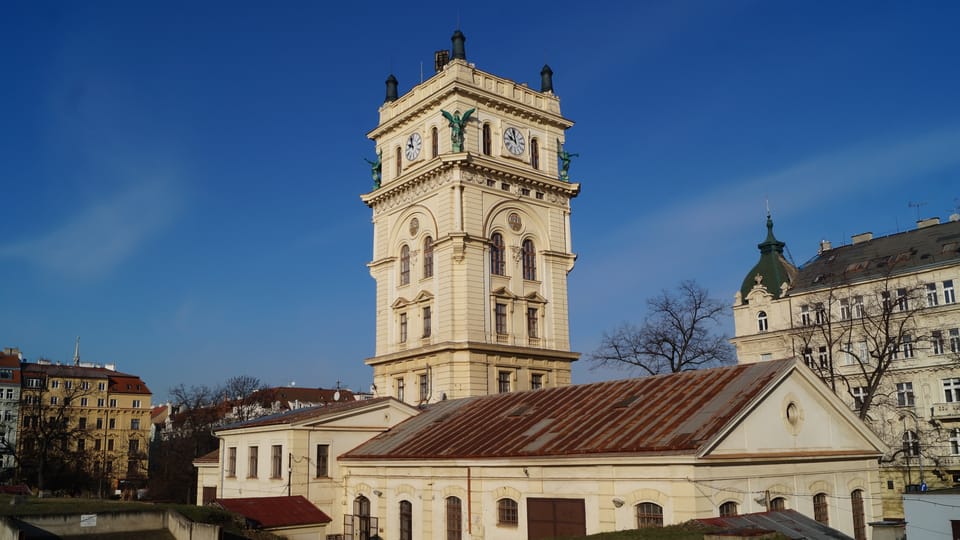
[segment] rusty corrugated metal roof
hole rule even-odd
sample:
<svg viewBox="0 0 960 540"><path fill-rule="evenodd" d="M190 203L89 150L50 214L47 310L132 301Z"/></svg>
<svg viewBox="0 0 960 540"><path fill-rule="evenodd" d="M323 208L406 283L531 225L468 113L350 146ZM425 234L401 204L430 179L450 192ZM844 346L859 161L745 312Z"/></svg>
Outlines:
<svg viewBox="0 0 960 540"><path fill-rule="evenodd" d="M333 519L302 496L296 496L256 497L248 498L216 499L217 504L230 511L241 514L246 518L256 523L262 528L276 528L330 523Z"/></svg>
<svg viewBox="0 0 960 540"><path fill-rule="evenodd" d="M795 365L793 359L740 365L714 369L446 401L429 406L423 413L407 420L345 454L344 459L490 458L530 456L569 456L599 454L693 454L758 397L769 384Z"/></svg>

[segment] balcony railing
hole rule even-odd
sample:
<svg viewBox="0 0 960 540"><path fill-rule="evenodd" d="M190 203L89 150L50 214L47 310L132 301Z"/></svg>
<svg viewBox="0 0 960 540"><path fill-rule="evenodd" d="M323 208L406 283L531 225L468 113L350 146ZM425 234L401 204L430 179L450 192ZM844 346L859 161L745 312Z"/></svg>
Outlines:
<svg viewBox="0 0 960 540"><path fill-rule="evenodd" d="M937 403L932 406L932 417L941 420L960 419L960 402L954 402L950 403Z"/></svg>

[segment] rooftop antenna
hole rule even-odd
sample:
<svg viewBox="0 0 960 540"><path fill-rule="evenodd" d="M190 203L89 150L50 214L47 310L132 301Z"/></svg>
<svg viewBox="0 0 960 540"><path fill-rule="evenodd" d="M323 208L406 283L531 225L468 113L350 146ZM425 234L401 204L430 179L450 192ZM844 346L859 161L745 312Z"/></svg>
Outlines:
<svg viewBox="0 0 960 540"><path fill-rule="evenodd" d="M77 336L75 346L75 350L73 359L74 363L74 366L78 366L80 362L79 346L80 342L80 338L81 337Z"/></svg>
<svg viewBox="0 0 960 540"><path fill-rule="evenodd" d="M910 208L914 208L916 209L917 221L921 220L920 219L920 209L921 207L926 205L928 203L924 202L908 202L908 207Z"/></svg>
<svg viewBox="0 0 960 540"><path fill-rule="evenodd" d="M423 66L423 62L421 60L420 65L420 83L422 84L424 80Z"/></svg>

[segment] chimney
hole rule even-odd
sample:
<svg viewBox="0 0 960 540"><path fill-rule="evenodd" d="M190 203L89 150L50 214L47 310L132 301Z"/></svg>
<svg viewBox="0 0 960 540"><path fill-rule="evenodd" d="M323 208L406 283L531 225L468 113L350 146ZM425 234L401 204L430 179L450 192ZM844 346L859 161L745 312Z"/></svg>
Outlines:
<svg viewBox="0 0 960 540"><path fill-rule="evenodd" d="M830 241L826 240L821 240L819 245L818 254L821 254L832 249L832 245Z"/></svg>
<svg viewBox="0 0 960 540"><path fill-rule="evenodd" d="M917 228L920 229L940 224L940 220L939 217L934 217L930 218L924 219L917 221Z"/></svg>
<svg viewBox="0 0 960 540"><path fill-rule="evenodd" d="M872 232L865 232L852 236L852 242L854 245L858 244L872 240L873 236Z"/></svg>

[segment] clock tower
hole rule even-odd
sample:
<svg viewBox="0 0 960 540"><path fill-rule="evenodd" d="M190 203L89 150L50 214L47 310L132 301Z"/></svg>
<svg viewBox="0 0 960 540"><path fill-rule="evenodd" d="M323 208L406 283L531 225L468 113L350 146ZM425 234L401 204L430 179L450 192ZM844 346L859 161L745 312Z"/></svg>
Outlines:
<svg viewBox="0 0 960 540"><path fill-rule="evenodd" d="M457 398L571 384L571 365L580 355L570 351L567 276L574 266L570 232L570 204L581 186L568 180L569 154L561 151L566 130L574 124L560 114L559 99L553 93L551 68L543 66L540 90L487 73L467 62L463 33L454 32L452 52L437 52L435 74L400 97L394 76L387 78L386 100L379 110L379 125L367 135L375 142L378 160L373 163L374 189L361 198L373 211L373 259L368 265L376 284L376 354L365 362L374 368L375 393L415 404Z"/></svg>

